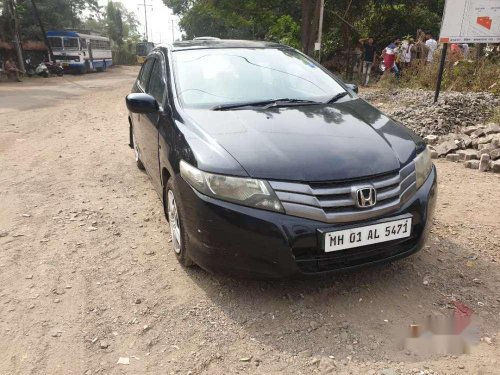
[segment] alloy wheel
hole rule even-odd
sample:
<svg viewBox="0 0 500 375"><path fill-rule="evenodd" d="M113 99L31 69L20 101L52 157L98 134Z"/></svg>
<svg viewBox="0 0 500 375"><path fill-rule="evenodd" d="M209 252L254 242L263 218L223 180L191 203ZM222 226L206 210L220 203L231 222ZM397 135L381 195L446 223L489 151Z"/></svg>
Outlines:
<svg viewBox="0 0 500 375"><path fill-rule="evenodd" d="M168 198L168 218L174 250L178 255L181 251L181 230L179 222L179 215L175 199L173 192L170 189L167 194Z"/></svg>

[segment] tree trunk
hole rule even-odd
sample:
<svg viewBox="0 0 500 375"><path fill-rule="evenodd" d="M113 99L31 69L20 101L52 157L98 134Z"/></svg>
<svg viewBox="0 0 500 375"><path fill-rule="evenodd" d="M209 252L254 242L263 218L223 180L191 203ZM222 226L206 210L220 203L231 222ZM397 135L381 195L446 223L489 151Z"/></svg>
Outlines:
<svg viewBox="0 0 500 375"><path fill-rule="evenodd" d="M320 10L321 3L320 0L302 0L302 9L301 32L301 43L302 51L308 55L312 55L314 51L314 43L316 40L318 30L318 26Z"/></svg>

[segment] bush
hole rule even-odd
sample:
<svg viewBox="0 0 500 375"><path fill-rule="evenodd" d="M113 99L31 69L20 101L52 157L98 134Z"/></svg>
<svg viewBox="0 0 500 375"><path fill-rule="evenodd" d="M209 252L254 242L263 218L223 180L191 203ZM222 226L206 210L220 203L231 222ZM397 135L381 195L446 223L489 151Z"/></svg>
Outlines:
<svg viewBox="0 0 500 375"><path fill-rule="evenodd" d="M113 59L113 63L116 65L133 65L137 64L137 60L135 54L125 49L117 49L119 50L114 50L112 51Z"/></svg>
<svg viewBox="0 0 500 375"><path fill-rule="evenodd" d="M500 94L500 85L497 78L500 77L500 64L487 58L479 60L463 60L455 62L447 61L443 75L442 86L442 90L465 91L488 91L496 94ZM380 86L385 87L399 86L404 87L414 88L435 89L438 75L439 63L440 59L437 55L433 64L426 64L422 62L416 61L409 67L402 70L401 80L396 80L392 74L390 79L384 79L379 82Z"/></svg>

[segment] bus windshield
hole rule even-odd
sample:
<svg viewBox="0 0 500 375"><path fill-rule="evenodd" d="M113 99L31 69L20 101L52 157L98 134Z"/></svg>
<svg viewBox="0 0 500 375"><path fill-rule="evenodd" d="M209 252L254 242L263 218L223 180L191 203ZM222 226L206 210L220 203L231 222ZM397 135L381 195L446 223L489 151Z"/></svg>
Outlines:
<svg viewBox="0 0 500 375"><path fill-rule="evenodd" d="M149 42L145 42L141 43L138 43L136 47L136 55L141 56L146 56L150 53L153 48L153 43Z"/></svg>
<svg viewBox="0 0 500 375"><path fill-rule="evenodd" d="M64 39L64 48L72 50L73 49L79 49L78 40L78 38L74 38L66 37Z"/></svg>
<svg viewBox="0 0 500 375"><path fill-rule="evenodd" d="M62 42L62 38L60 37L49 37L48 39L51 47L56 50L58 49L62 49L63 47Z"/></svg>

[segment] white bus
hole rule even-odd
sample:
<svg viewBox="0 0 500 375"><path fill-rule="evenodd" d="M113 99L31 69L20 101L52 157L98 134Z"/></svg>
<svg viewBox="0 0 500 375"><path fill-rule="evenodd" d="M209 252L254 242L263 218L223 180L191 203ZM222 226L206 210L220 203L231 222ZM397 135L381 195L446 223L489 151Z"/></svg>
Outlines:
<svg viewBox="0 0 500 375"><path fill-rule="evenodd" d="M92 71L104 71L113 64L112 57L111 47L109 38L92 34L85 34L74 31L48 31L47 36L54 55L54 59L61 64L65 71L73 71L81 73L86 73Z"/></svg>

